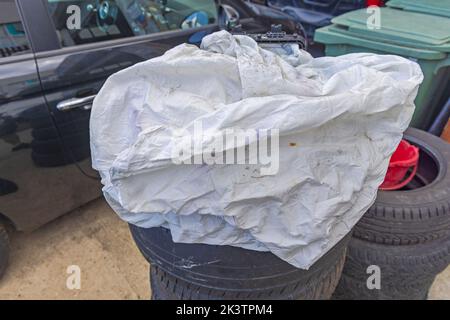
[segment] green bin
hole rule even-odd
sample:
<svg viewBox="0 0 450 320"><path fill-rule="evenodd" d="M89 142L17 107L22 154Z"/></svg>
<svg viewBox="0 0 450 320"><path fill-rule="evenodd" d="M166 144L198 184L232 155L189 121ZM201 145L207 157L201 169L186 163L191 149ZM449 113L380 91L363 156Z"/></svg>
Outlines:
<svg viewBox="0 0 450 320"><path fill-rule="evenodd" d="M386 5L392 8L397 9L422 13L450 18L450 0L390 0Z"/></svg>
<svg viewBox="0 0 450 320"><path fill-rule="evenodd" d="M420 13L397 10L389 8L380 8L381 24L381 29L368 29L367 22L370 15L365 9L353 11L337 17L332 20L333 24L316 30L314 41L325 44L325 53L329 56L336 56L350 53L363 52L369 52L381 54L393 54L402 56L417 62L421 67L424 74L424 80L419 90L416 100L416 110L411 125L416 128L427 129L441 108L439 104L450 79L450 74L449 70L450 62L450 19Z"/></svg>

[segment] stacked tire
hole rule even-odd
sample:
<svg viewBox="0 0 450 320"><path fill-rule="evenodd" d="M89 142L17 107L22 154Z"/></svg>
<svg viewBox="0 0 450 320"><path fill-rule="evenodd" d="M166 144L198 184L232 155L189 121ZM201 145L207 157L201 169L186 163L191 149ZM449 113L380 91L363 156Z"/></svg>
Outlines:
<svg viewBox="0 0 450 320"><path fill-rule="evenodd" d="M374 204L356 226L348 248L346 261L341 279L333 297L337 299L426 299L430 288L437 274L444 270L450 262L450 145L437 137L416 129L408 129L405 133L405 139L420 148L420 155L418 171L412 182L404 189L397 191L380 191ZM371 277L375 272L373 266L379 270L379 283L368 283L375 279Z"/></svg>
<svg viewBox="0 0 450 320"><path fill-rule="evenodd" d="M220 246L201 244L189 244L173 243L169 229L155 228L145 229L130 225L131 232L139 249L150 264L150 281L153 299L158 300L261 300L330 299L338 283L344 264L346 249L350 236L346 237L320 259L308 270L297 269L268 252L260 252L229 246Z"/></svg>

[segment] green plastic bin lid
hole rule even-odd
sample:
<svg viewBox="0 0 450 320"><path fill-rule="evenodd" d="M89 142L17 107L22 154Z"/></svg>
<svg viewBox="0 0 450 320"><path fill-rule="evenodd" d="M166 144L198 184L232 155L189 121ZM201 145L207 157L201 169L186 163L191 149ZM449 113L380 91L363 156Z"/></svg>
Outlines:
<svg viewBox="0 0 450 320"><path fill-rule="evenodd" d="M352 11L332 19L332 23L336 25L338 30L351 37L362 38L373 41L384 42L395 45L443 52L447 53L450 52L450 19L442 17L419 13L392 9L390 8L379 8L380 12L380 29L368 28L367 21L373 14L364 9Z"/></svg>
<svg viewBox="0 0 450 320"><path fill-rule="evenodd" d="M422 49L396 45L383 42L374 41L359 37L355 37L350 35L346 35L340 28L335 25L330 25L316 30L314 38L315 41L327 45L347 45L355 47L361 47L366 48L372 51L387 54L393 54L416 59L419 60L443 60L449 57L447 53L431 50ZM347 53L345 48L341 54Z"/></svg>
<svg viewBox="0 0 450 320"><path fill-rule="evenodd" d="M390 0L386 5L392 8L400 9L408 11L418 12L450 18L450 0Z"/></svg>

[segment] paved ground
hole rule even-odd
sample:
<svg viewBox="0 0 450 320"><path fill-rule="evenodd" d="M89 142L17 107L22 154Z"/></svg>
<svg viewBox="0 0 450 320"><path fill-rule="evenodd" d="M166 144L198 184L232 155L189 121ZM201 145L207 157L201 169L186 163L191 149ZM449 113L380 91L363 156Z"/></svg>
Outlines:
<svg viewBox="0 0 450 320"><path fill-rule="evenodd" d="M102 199L91 203L84 207L62 217L34 232L29 234L18 233L12 236L11 258L10 265L5 276L0 282L0 299L149 299L148 269L144 260L133 243L127 225L115 215ZM72 265L80 266L81 273L81 290L67 290L66 282L68 277L67 268Z"/></svg>
<svg viewBox="0 0 450 320"><path fill-rule="evenodd" d="M150 299L148 271L145 261L136 248L130 236L127 225L117 218L103 200L97 200L82 208L60 218L35 232L27 234L19 233L14 234L12 238L12 254L9 268L5 276L0 282L0 299ZM450 267L438 277L430 293L430 299L450 299ZM80 266L81 273L81 290L69 290L66 285L67 277L67 268L72 265Z"/></svg>

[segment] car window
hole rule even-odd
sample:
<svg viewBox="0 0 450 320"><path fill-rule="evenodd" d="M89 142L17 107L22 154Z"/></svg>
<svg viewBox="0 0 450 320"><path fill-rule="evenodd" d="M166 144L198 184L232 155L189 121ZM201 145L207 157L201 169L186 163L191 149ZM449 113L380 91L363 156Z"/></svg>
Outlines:
<svg viewBox="0 0 450 320"><path fill-rule="evenodd" d="M30 52L30 47L23 28L16 5L14 0L2 0L0 3L0 59L6 57L18 55Z"/></svg>
<svg viewBox="0 0 450 320"><path fill-rule="evenodd" d="M149 34L174 30L194 28L217 22L217 8L214 0L92 0L47 0L49 13L52 18L62 46L64 47L101 41Z"/></svg>

